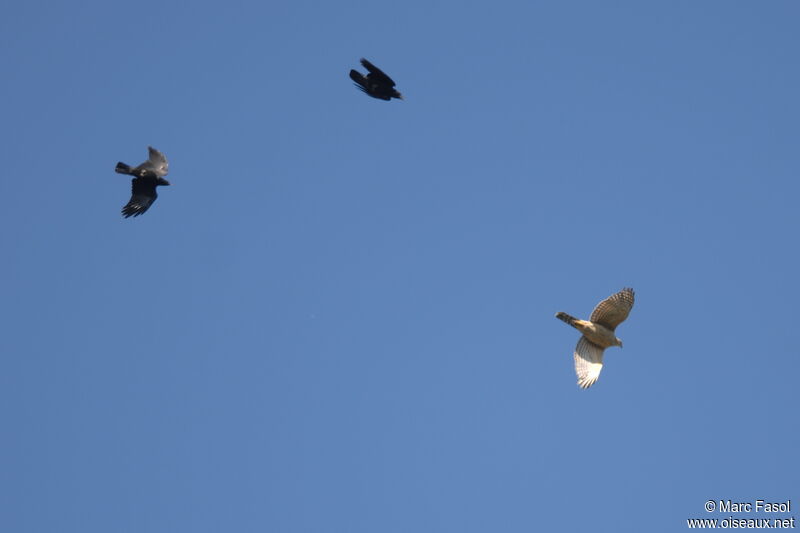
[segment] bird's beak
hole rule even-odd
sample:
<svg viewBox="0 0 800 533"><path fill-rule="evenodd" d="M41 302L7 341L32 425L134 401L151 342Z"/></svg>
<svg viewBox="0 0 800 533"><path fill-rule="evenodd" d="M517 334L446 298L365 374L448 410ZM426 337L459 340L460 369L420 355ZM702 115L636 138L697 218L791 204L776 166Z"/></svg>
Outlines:
<svg viewBox="0 0 800 533"><path fill-rule="evenodd" d="M171 184L170 182L164 179L162 179L161 185L166 186L170 186Z"/></svg>
<svg viewBox="0 0 800 533"><path fill-rule="evenodd" d="M398 99L403 100L405 100L403 96L401 94L400 96L399 94Z"/></svg>

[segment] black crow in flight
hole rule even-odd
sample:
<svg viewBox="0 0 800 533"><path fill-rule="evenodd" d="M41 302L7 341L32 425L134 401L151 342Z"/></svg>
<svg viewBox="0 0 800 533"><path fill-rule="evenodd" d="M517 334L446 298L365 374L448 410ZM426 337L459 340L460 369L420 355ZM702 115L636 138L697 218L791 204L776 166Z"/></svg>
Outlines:
<svg viewBox="0 0 800 533"><path fill-rule="evenodd" d="M394 88L396 84L391 78L367 60L363 58L359 62L370 72L365 76L355 70L351 70L349 75L359 89L372 97L388 101L393 98L403 99L403 96Z"/></svg>
<svg viewBox="0 0 800 533"><path fill-rule="evenodd" d="M130 201L122 209L123 217L137 216L145 213L157 197L156 186L170 186L169 182L162 177L168 174L168 162L164 154L149 146L149 159L134 168L122 162L117 162L115 172L135 176L132 180L132 195Z"/></svg>

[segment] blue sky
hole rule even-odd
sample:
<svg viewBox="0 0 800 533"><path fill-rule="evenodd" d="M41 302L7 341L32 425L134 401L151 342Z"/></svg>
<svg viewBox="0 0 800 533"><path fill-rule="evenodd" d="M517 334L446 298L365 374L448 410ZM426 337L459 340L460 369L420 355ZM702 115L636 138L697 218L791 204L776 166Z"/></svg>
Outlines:
<svg viewBox="0 0 800 533"><path fill-rule="evenodd" d="M345 2L136 2L7 2L0 15L3 179L0 407L0 531L19 532L381 532L680 531L690 517L727 518L702 510L706 500L798 500L797 296L798 240L799 7L793 2ZM637 304L618 332L626 347L609 349L599 383L586 392L577 388L571 358L578 334L553 317L558 310L587 318L595 303L626 286L636 288ZM138 164L151 144L170 158L170 182L147 214L127 221L118 213L129 197L130 181L112 170L117 161ZM382 102L359 93L346 74L366 56L395 79L406 101Z"/></svg>

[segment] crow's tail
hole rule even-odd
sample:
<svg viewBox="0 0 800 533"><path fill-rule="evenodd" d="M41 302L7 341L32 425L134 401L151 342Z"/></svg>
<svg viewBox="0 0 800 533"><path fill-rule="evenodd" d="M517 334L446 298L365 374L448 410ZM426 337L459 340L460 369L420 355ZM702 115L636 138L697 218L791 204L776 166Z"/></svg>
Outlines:
<svg viewBox="0 0 800 533"><path fill-rule="evenodd" d="M118 162L115 168L116 173L127 174L131 175L131 167L128 165L124 163L120 162Z"/></svg>

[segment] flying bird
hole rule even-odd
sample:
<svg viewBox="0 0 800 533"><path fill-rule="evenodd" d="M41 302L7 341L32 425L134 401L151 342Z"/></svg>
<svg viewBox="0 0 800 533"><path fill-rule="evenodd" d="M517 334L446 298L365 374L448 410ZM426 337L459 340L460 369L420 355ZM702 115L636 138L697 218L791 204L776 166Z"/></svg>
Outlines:
<svg viewBox="0 0 800 533"><path fill-rule="evenodd" d="M388 101L392 98L403 99L403 96L394 88L396 84L390 77L367 60L363 58L359 61L370 72L365 76L355 70L350 70L349 76L355 82L356 87L372 97Z"/></svg>
<svg viewBox="0 0 800 533"><path fill-rule="evenodd" d="M563 312L557 312L556 317L570 325L582 333L574 352L575 369L580 387L586 389L597 381L602 368L603 353L606 348L613 346L623 347L622 341L614 335L615 328L627 318L634 304L634 291L630 287L624 289L600 302L593 311L588 321L578 319Z"/></svg>
<svg viewBox="0 0 800 533"><path fill-rule="evenodd" d="M149 155L148 160L133 168L122 162L117 163L115 170L118 173L134 176L132 180L132 195L130 200L122 209L122 215L126 218L133 216L135 217L145 213L157 198L156 186L169 186L170 182L163 178L168 172L168 162L164 154L152 147L148 147Z"/></svg>

